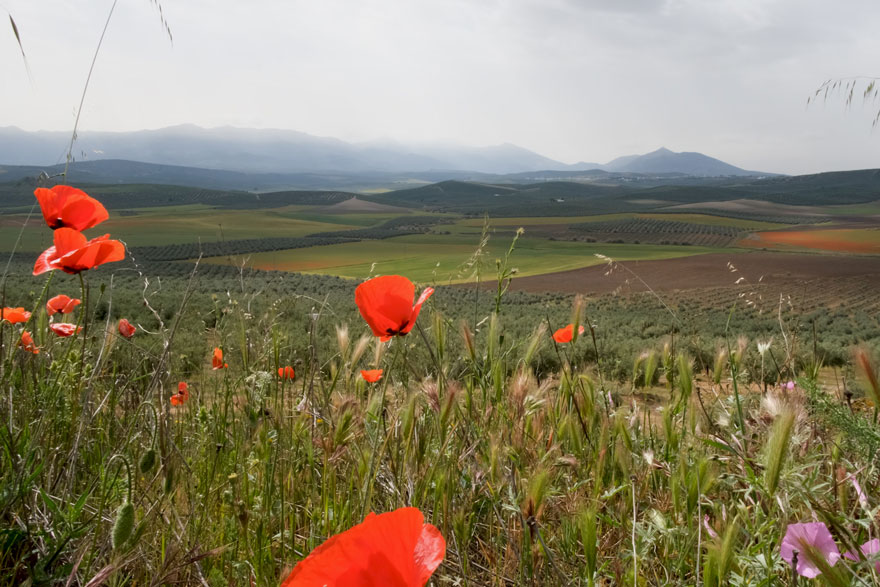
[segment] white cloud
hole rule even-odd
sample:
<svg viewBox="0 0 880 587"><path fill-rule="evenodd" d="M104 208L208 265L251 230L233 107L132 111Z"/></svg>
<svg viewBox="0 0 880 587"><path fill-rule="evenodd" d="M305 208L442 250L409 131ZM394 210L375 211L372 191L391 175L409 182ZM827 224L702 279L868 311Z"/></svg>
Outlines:
<svg viewBox="0 0 880 587"><path fill-rule="evenodd" d="M204 0L162 4L175 41L167 41L155 6L143 0L119 3L96 65L81 123L87 129L139 129L182 123L288 128L346 139L456 140L470 145L512 142L562 160L605 161L622 154L648 151L663 145L676 150L698 150L747 168L789 172L876 166L880 135L870 131L874 108L856 105L848 113L839 99L805 109L806 97L827 77L880 73L874 67L880 11L868 0L831 3L814 0L488 0L484 2L409 0L250 1ZM10 30L0 29L0 74L6 82L0 101L1 123L29 128L69 129L109 4L17 0L6 6L20 27L32 74L29 81Z"/></svg>

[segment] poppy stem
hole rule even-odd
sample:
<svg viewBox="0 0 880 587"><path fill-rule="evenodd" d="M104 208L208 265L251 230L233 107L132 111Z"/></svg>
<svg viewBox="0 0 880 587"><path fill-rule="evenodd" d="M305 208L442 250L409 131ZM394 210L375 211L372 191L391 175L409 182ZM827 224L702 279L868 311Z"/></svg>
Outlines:
<svg viewBox="0 0 880 587"><path fill-rule="evenodd" d="M111 457L108 461L108 466L112 464L115 460L119 459L125 467L127 473L128 485L127 490L128 502L132 504L132 480L131 467L127 459L121 453L117 453Z"/></svg>
<svg viewBox="0 0 880 587"><path fill-rule="evenodd" d="M138 407L135 412L135 416L139 414L142 408L148 408L147 412L152 414L152 425L150 429L151 435L151 446L155 446L157 428L159 423L158 411L151 401L143 401Z"/></svg>
<svg viewBox="0 0 880 587"><path fill-rule="evenodd" d="M82 324L82 349L80 355L80 373L83 373L86 351L86 346L89 322L89 290L82 272L79 272L78 275L81 288L83 303L79 319ZM87 401L86 407L88 407L88 403Z"/></svg>

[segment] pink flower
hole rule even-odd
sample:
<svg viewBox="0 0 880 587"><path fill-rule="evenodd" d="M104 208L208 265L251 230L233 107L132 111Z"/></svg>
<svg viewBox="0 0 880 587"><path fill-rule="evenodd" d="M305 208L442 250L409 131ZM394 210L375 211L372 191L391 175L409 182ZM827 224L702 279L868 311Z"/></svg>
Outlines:
<svg viewBox="0 0 880 587"><path fill-rule="evenodd" d="M795 382L790 380L784 386L787 391L792 391L795 387L796 386Z"/></svg>
<svg viewBox="0 0 880 587"><path fill-rule="evenodd" d="M860 550L864 558L873 561L875 569L880 573L880 561L876 555L880 552L880 539L873 539L860 546ZM860 558L850 551L848 551L843 556L848 559L855 561L861 560Z"/></svg>
<svg viewBox="0 0 880 587"><path fill-rule="evenodd" d="M704 516L703 525L710 537L714 539L718 539L719 535L715 531L710 524L710 519L708 514Z"/></svg>
<svg viewBox="0 0 880 587"><path fill-rule="evenodd" d="M858 500L861 506L862 507L867 510L869 508L869 504L865 493L855 476L850 473L848 477L853 485L857 495Z"/></svg>
<svg viewBox="0 0 880 587"><path fill-rule="evenodd" d="M840 558L840 552L827 526L823 522L789 524L780 547L780 555L787 563L792 564L796 553L796 571L799 575L809 578L813 578L821 574L821 571L811 558L811 552L822 556L830 566L834 566Z"/></svg>

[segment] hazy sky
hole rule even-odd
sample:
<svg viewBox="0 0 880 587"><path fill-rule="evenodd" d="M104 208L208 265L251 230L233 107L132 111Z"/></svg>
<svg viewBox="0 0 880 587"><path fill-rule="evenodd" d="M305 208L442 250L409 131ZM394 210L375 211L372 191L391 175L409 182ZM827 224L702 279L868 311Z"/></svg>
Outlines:
<svg viewBox="0 0 880 587"><path fill-rule="evenodd" d="M841 95L807 107L806 98L827 78L880 75L880 4L875 0L301 0L159 0L174 40L164 33L155 1L121 0L114 13L91 82L79 126L86 130L133 130L181 124L290 129L348 140L445 141L477 146L510 142L565 162L604 162L621 155L647 152L663 146L676 151L699 151L747 169L792 173L880 166L880 128L871 129L880 102L864 105L860 98L848 110ZM0 126L55 130L71 130L88 68L112 0L0 0L0 5L18 24L31 75L25 67L5 14L0 25Z"/></svg>

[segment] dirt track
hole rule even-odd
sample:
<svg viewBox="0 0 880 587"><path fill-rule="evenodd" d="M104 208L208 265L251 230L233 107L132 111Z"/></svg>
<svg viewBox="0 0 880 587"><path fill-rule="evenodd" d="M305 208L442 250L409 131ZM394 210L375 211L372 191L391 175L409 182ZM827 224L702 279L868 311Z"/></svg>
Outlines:
<svg viewBox="0 0 880 587"><path fill-rule="evenodd" d="M619 288L626 292L640 292L648 289L639 278L656 291L699 289L734 285L741 276L751 283L777 284L802 283L810 280L862 277L880 288L880 257L755 252L751 253L738 252L727 254L713 254L658 261L634 261L621 264L628 270L616 267L609 272L609 266L604 265L538 276L517 278L512 283L510 289L514 291L599 294L611 292ZM735 272L730 270L728 262L736 268Z"/></svg>

